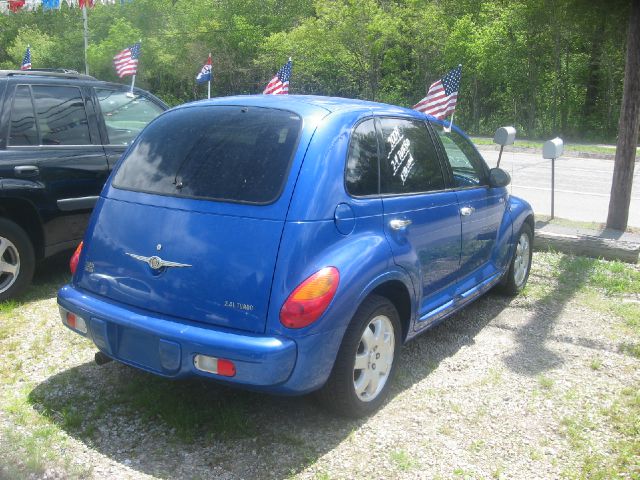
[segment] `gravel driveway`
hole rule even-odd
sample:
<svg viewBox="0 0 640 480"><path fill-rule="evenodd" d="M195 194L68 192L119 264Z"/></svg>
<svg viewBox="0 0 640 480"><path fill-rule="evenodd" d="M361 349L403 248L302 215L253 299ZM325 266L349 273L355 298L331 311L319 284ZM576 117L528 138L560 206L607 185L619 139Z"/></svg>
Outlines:
<svg viewBox="0 0 640 480"><path fill-rule="evenodd" d="M580 274L558 268L566 256L537 254L527 295L510 300L492 293L404 347L390 401L374 416L358 421L339 419L321 410L311 398L284 398L236 390L201 382L174 382L150 376L114 362L100 367L93 363L94 346L66 329L60 323L52 287L44 286L40 295L10 312L16 324L0 335L0 364L3 378L0 388L0 477L29 475L33 478L214 478L219 479L288 478L486 478L525 479L581 476L585 455L608 458L612 443L619 435L603 413L625 388L640 385L640 359L619 351L626 340L619 331L620 318L604 313L596 294L582 291Z"/></svg>

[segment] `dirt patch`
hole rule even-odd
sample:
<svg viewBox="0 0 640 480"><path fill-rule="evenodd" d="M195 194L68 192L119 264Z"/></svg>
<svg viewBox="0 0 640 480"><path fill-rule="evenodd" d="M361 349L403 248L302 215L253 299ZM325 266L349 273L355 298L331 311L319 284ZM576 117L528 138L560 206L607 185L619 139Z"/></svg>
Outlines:
<svg viewBox="0 0 640 480"><path fill-rule="evenodd" d="M593 289L585 290L585 270L564 266L561 255L537 254L527 294L511 300L492 293L402 348L399 371L390 400L375 416L358 421L334 417L319 408L311 398L286 398L236 390L204 381L175 382L148 375L114 362L98 367L93 362L94 345L62 327L50 288L43 288L42 297L14 307L5 317L0 337L0 476L43 478L271 478L550 478L581 476L587 455L597 459L614 456L613 443L620 435L604 413L627 387L640 385L640 360L620 347L630 340L620 328L621 317L611 314Z"/></svg>

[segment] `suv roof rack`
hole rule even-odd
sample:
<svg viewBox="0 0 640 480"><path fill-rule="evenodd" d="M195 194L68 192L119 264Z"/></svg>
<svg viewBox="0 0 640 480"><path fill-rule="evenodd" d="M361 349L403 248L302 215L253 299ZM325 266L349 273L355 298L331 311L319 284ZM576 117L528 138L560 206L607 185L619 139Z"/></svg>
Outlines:
<svg viewBox="0 0 640 480"><path fill-rule="evenodd" d="M95 78L89 75L81 74L75 70L62 68L48 69L42 68L44 69L18 70L0 70L0 77L8 77L25 75L30 76L43 76L78 79L97 80Z"/></svg>

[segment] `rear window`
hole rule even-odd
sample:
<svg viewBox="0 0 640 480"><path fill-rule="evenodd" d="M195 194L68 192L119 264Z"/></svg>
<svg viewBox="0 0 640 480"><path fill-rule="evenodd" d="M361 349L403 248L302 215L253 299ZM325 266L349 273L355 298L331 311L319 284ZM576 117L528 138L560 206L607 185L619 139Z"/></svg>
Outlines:
<svg viewBox="0 0 640 480"><path fill-rule="evenodd" d="M300 117L290 112L268 108L229 106L203 106L183 109L163 115L147 127L116 173L113 184L118 188L172 196L260 204L272 203L278 198L284 186L297 142L302 123Z"/></svg>

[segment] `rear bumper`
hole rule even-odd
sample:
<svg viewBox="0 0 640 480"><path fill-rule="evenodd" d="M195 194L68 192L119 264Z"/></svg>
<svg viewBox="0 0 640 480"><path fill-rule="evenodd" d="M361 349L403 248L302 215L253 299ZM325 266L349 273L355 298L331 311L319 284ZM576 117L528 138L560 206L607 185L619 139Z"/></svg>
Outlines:
<svg viewBox="0 0 640 480"><path fill-rule="evenodd" d="M66 284L58 293L58 302L60 306L85 320L87 325L87 335L103 353L121 362L165 377L180 378L195 376L207 377L252 388L295 393L296 387L283 385L291 375L296 364L297 346L293 340L282 337L232 333L219 328L175 321L168 317L150 316L148 312L118 305ZM201 371L194 367L194 357L198 354L206 355L231 360L237 369L234 377L225 377Z"/></svg>

